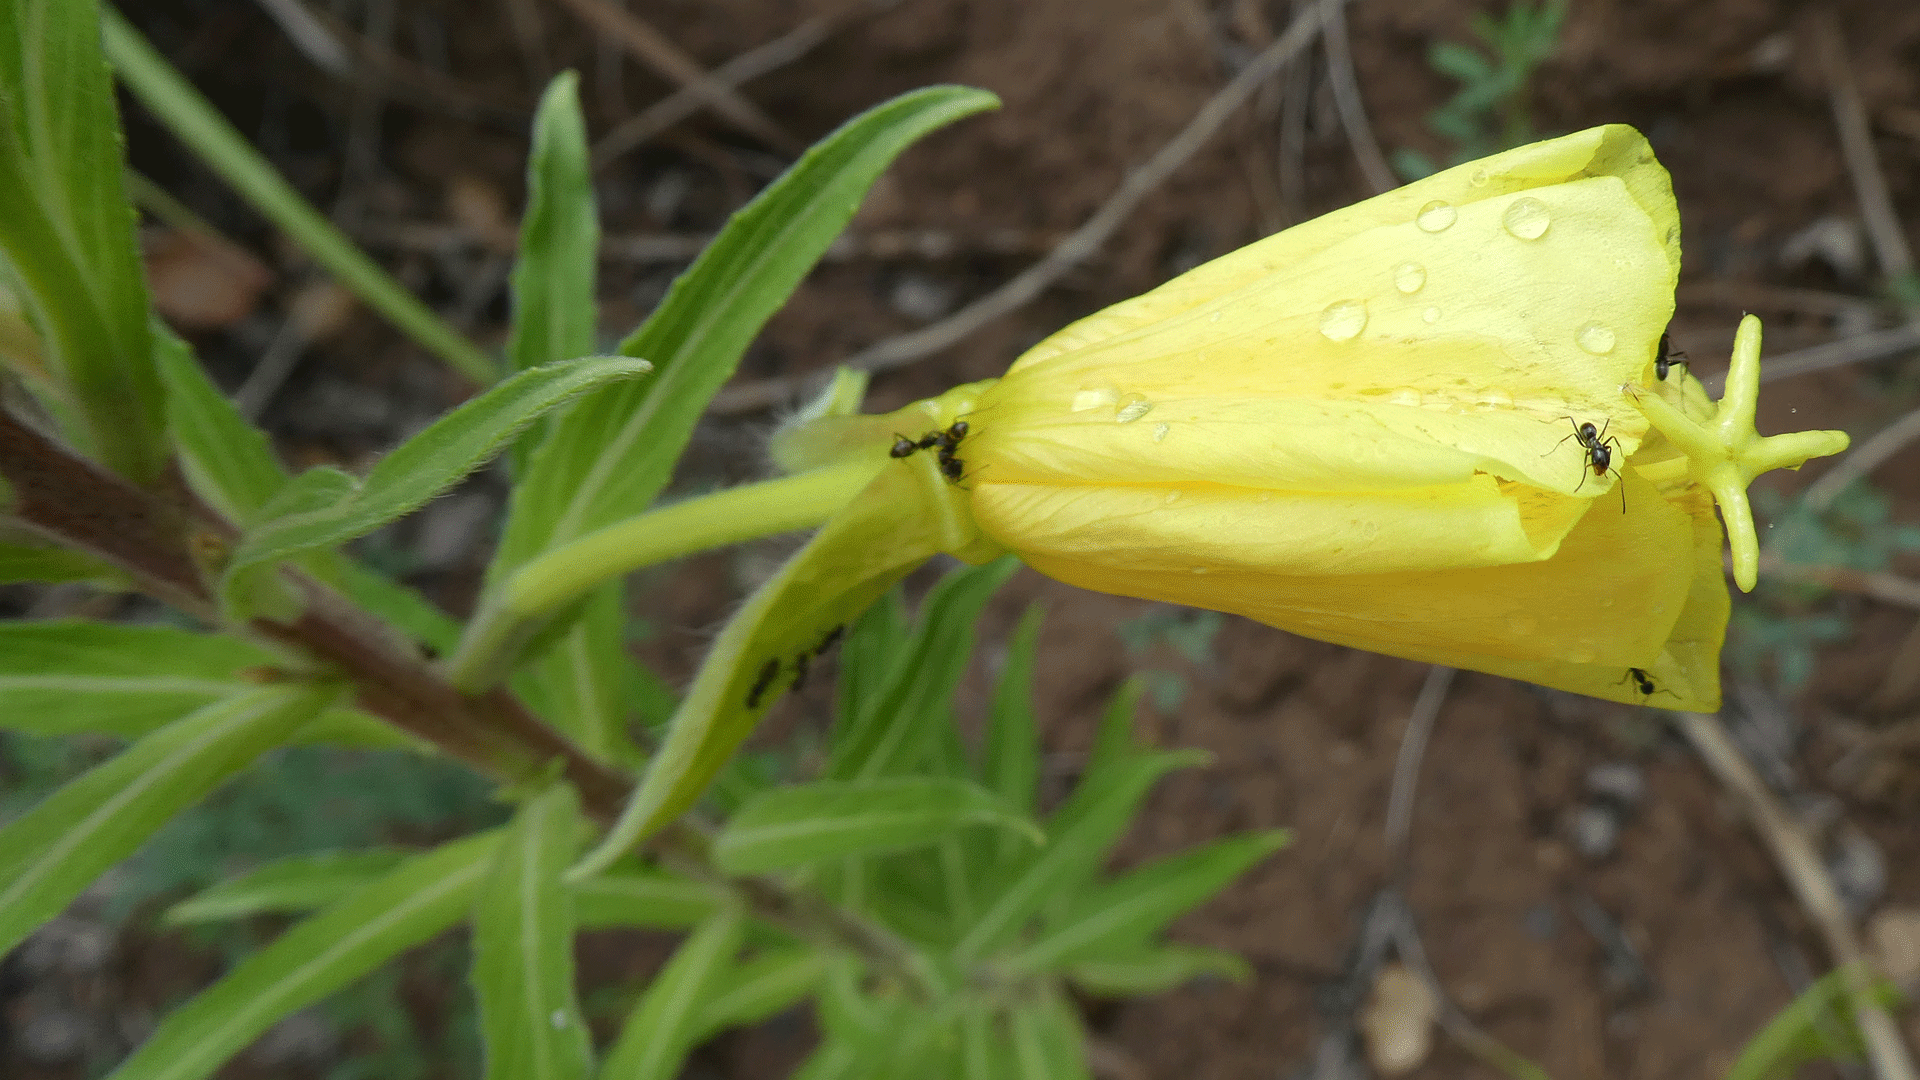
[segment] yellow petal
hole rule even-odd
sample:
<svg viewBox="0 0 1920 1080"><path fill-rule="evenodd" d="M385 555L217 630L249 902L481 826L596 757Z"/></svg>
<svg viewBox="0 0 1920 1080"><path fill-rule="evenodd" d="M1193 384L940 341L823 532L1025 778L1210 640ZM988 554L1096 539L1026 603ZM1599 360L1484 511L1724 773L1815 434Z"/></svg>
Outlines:
<svg viewBox="0 0 1920 1080"><path fill-rule="evenodd" d="M1424 486L1463 480L1476 471L1584 497L1605 493L1612 477L1591 474L1582 447L1565 439L1582 422L1604 429L1620 457L1631 454L1648 425L1619 395L1620 384L1647 376L1656 342L1671 315L1675 265L1668 236L1678 234L1669 203L1643 204L1644 192L1666 182L1658 165L1620 151L1631 140L1617 129L1596 129L1455 170L1271 237L1062 332L1026 355L980 399L973 458L995 482L1213 482L1307 490ZM1446 203L1442 229L1421 206ZM1591 173L1616 164L1635 176Z"/></svg>

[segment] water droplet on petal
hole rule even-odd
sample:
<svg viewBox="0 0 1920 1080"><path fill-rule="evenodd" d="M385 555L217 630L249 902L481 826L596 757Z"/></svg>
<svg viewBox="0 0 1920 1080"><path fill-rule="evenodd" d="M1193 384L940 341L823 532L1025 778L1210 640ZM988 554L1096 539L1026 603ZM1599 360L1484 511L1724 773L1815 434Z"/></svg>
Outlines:
<svg viewBox="0 0 1920 1080"><path fill-rule="evenodd" d="M1223 318L1223 312L1216 310L1209 315L1209 323L1217 323Z"/></svg>
<svg viewBox="0 0 1920 1080"><path fill-rule="evenodd" d="M1421 317L1423 322L1430 325L1436 323L1441 316L1440 308L1430 306L1423 310Z"/></svg>
<svg viewBox="0 0 1920 1080"><path fill-rule="evenodd" d="M1436 233L1446 230L1457 220L1457 210L1450 204L1443 200L1433 200L1419 209L1415 220L1417 227L1428 233Z"/></svg>
<svg viewBox="0 0 1920 1080"><path fill-rule="evenodd" d="M1363 300L1342 300L1329 305L1322 313L1319 324L1321 333L1330 340L1338 342L1347 341L1357 337L1366 326L1368 319L1368 310Z"/></svg>
<svg viewBox="0 0 1920 1080"><path fill-rule="evenodd" d="M1260 503L1265 503L1271 501L1272 496L1270 492L1263 491L1258 494L1255 500Z"/></svg>
<svg viewBox="0 0 1920 1080"><path fill-rule="evenodd" d="M1074 394L1070 407L1072 412L1081 412L1113 405L1118 399L1118 393L1110 388L1082 389Z"/></svg>
<svg viewBox="0 0 1920 1080"><path fill-rule="evenodd" d="M1523 197L1513 201L1502 215L1503 227L1515 237L1526 240L1537 240L1547 232L1550 222L1550 214L1544 203L1531 197Z"/></svg>
<svg viewBox="0 0 1920 1080"><path fill-rule="evenodd" d="M1204 566L1195 566L1191 568L1193 574L1204 574L1208 573L1208 568Z"/></svg>
<svg viewBox="0 0 1920 1080"><path fill-rule="evenodd" d="M1514 406L1514 399L1507 393L1496 390L1488 390L1480 393L1476 403L1482 406L1492 408L1507 408Z"/></svg>
<svg viewBox="0 0 1920 1080"><path fill-rule="evenodd" d="M1491 181L1490 172L1485 168L1477 168L1469 175L1469 183L1474 187L1484 187Z"/></svg>
<svg viewBox="0 0 1920 1080"><path fill-rule="evenodd" d="M1574 646L1565 653L1564 660L1569 663L1580 665L1588 665L1595 662L1597 655L1591 647L1583 646Z"/></svg>
<svg viewBox="0 0 1920 1080"><path fill-rule="evenodd" d="M1510 616L1508 620L1508 628L1513 634L1521 636L1533 635L1538 629L1538 619L1530 614L1522 613Z"/></svg>
<svg viewBox="0 0 1920 1080"><path fill-rule="evenodd" d="M1414 407L1421 406L1424 397L1416 390L1408 389L1399 389L1389 394L1387 400L1389 404Z"/></svg>
<svg viewBox="0 0 1920 1080"><path fill-rule="evenodd" d="M1423 287L1427 279L1427 273L1424 267L1418 263L1408 261L1395 266L1393 273L1395 286L1401 293L1410 294L1417 292Z"/></svg>
<svg viewBox="0 0 1920 1080"><path fill-rule="evenodd" d="M1180 492L1176 491L1170 491L1165 494L1164 503L1171 504L1177 502L1181 496Z"/></svg>
<svg viewBox="0 0 1920 1080"><path fill-rule="evenodd" d="M1576 342L1584 350L1594 355L1603 356L1612 352L1616 342L1615 334L1608 328L1597 323L1590 322L1579 328L1576 333Z"/></svg>
<svg viewBox="0 0 1920 1080"><path fill-rule="evenodd" d="M1116 409L1116 422L1124 424L1136 421L1150 412L1153 406L1142 394L1131 393L1121 398Z"/></svg>

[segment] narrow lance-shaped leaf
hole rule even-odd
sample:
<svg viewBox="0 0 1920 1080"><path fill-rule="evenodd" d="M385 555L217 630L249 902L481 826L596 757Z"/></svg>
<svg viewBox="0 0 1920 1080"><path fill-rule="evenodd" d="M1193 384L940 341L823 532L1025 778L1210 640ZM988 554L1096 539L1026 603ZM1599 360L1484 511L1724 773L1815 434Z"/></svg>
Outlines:
<svg viewBox="0 0 1920 1080"><path fill-rule="evenodd" d="M837 731L826 775L840 779L875 777L913 769L925 754L970 658L979 614L988 599L1020 566L1011 557L946 575L924 602L919 623L899 662L891 669L887 683L868 699L846 732Z"/></svg>
<svg viewBox="0 0 1920 1080"><path fill-rule="evenodd" d="M676 1075L700 1032L700 1008L712 987L732 961L742 942L745 921L739 911L728 906L699 926L682 944L650 984L622 1029L599 1074L603 1080L669 1080Z"/></svg>
<svg viewBox="0 0 1920 1080"><path fill-rule="evenodd" d="M475 906L472 981L479 1001L488 1077L498 1080L563 1080L588 1076L593 1052L574 991L572 896L559 880L573 853L580 828L578 800L569 786L555 785L525 802L500 840L492 868L482 886Z"/></svg>
<svg viewBox="0 0 1920 1080"><path fill-rule="evenodd" d="M844 227L870 185L899 152L930 130L998 104L992 94L964 87L933 87L901 96L851 120L814 147L732 219L670 291L646 323L622 344L621 353L653 360L660 370L654 381L597 394L556 422L532 460L526 483L518 486L492 577L539 553L644 510L662 489L713 394L731 377L745 348Z"/></svg>
<svg viewBox="0 0 1920 1080"><path fill-rule="evenodd" d="M283 858L208 888L168 909L161 919L164 925L180 925L238 919L264 913L304 913L322 909L385 876L411 856L409 852L391 848L354 851L331 851Z"/></svg>
<svg viewBox="0 0 1920 1080"><path fill-rule="evenodd" d="M727 873L746 874L789 868L856 855L870 855L928 845L963 825L988 825L1025 833L1034 844L1041 840L1038 828L992 793L966 781L945 778L899 777L851 781L824 781L772 790L753 799L732 816L713 846L715 863Z"/></svg>
<svg viewBox="0 0 1920 1080"><path fill-rule="evenodd" d="M108 1080L204 1080L279 1020L360 978L402 952L456 925L469 911L477 886L491 868L497 834L487 833L458 841L416 858L291 929L164 1018L145 1043L110 1075Z"/></svg>
<svg viewBox="0 0 1920 1080"><path fill-rule="evenodd" d="M1017 934L1031 916L1065 890L1076 887L1099 868L1113 843L1124 833L1140 800L1159 778L1173 769L1204 763L1209 757L1202 751L1144 754L1117 765L1113 776L1099 788L1097 796L1079 809L1066 829L1049 828L1046 845L990 904L957 946L954 955L964 962L978 959Z"/></svg>
<svg viewBox="0 0 1920 1080"><path fill-rule="evenodd" d="M1211 897L1243 872L1287 843L1290 834L1276 830L1226 838L1155 862L1083 893L1031 944L1015 955L1008 965L1014 970L1032 974L1122 948L1142 946L1175 918Z"/></svg>
<svg viewBox="0 0 1920 1080"><path fill-rule="evenodd" d="M320 264L412 339L479 384L489 384L499 376L492 361L407 290L302 197L244 137L124 19L108 8L104 11L101 28L107 53L122 81L165 127Z"/></svg>
<svg viewBox="0 0 1920 1080"><path fill-rule="evenodd" d="M528 206L522 221L518 256L511 276L512 320L506 351L515 370L594 353L596 326L595 281L599 232L584 119L580 111L577 74L568 70L555 77L544 94L535 116L528 172Z"/></svg>
<svg viewBox="0 0 1920 1080"><path fill-rule="evenodd" d="M1818 1060L1857 1061L1864 1057L1865 1046L1851 1002L1851 987L1864 977L1859 970L1843 967L1823 975L1801 993L1745 1045L1738 1059L1726 1074L1726 1080L1782 1080L1796 1075L1802 1065ZM1865 975L1871 985L1861 997L1889 1010L1900 1004L1901 995L1889 980Z"/></svg>
<svg viewBox="0 0 1920 1080"><path fill-rule="evenodd" d="M599 844L569 874L575 881L606 867L635 842L692 805L777 698L800 680L840 628L921 562L945 546L940 524L922 515L899 516L896 501L915 498L917 481L903 469L883 472L843 513L832 520L743 605L715 640L622 816Z"/></svg>
<svg viewBox="0 0 1920 1080"><path fill-rule="evenodd" d="M284 491L263 513L264 520L246 535L228 566L229 581L250 567L361 536L422 506L496 454L511 439L540 416L607 382L639 377L651 369L645 361L620 357L597 357L542 366L519 373L449 413L380 460L363 480L348 493L335 481L297 490L303 497ZM320 470L311 470L293 482L297 485ZM306 495L330 495L326 502Z"/></svg>
<svg viewBox="0 0 1920 1080"><path fill-rule="evenodd" d="M1034 674L1037 660L1038 640L1044 613L1038 604L1029 606L1008 643L1005 664L993 691L979 770L984 784L1021 812L1031 814L1036 810L1040 763L1040 747L1033 698ZM988 849L996 863L1016 853L1010 837L995 834Z"/></svg>
<svg viewBox="0 0 1920 1080"><path fill-rule="evenodd" d="M244 694L259 688L246 680L246 670L275 662L274 655L234 638L164 627L61 620L0 623L0 728L40 735L99 733L134 738L218 700Z"/></svg>
<svg viewBox="0 0 1920 1080"><path fill-rule="evenodd" d="M134 219L122 176L120 130L111 81L101 50L100 10L94 0L10 0L0 7L0 208L0 258L24 287L21 299L34 315L45 356L62 388L63 405L76 406L85 428L66 435L112 469L140 483L156 478L166 462L162 389L150 356L147 295L134 240Z"/></svg>
<svg viewBox="0 0 1920 1080"><path fill-rule="evenodd" d="M606 872L572 884L576 922L581 929L632 927L671 930L687 929L705 921L726 901L718 889L650 866L618 865Z"/></svg>
<svg viewBox="0 0 1920 1080"><path fill-rule="evenodd" d="M1074 1005L1050 991L1037 1002L1018 1004L1010 1010L1011 1041L1021 1080L1092 1080L1085 1059L1085 1037Z"/></svg>
<svg viewBox="0 0 1920 1080"><path fill-rule="evenodd" d="M1232 953L1217 949L1173 943L1160 946L1122 951L1082 960L1068 967L1066 974L1075 986L1090 994L1119 998L1144 996L1168 991L1201 976L1211 975L1237 983L1246 983L1251 977L1251 968L1244 959Z"/></svg>
<svg viewBox="0 0 1920 1080"><path fill-rule="evenodd" d="M48 545L0 541L0 584L25 582L52 583L86 580L112 580L120 576L119 572L107 564L79 552Z"/></svg>
<svg viewBox="0 0 1920 1080"><path fill-rule="evenodd" d="M0 828L0 954L12 948L38 925L57 914L95 878L128 855L175 814L196 802L259 754L286 740L292 731L326 705L335 692L298 687L272 687L217 702L146 737L115 758L96 767L54 792L22 817Z"/></svg>
<svg viewBox="0 0 1920 1080"><path fill-rule="evenodd" d="M167 391L167 425L190 488L213 509L241 527L252 525L258 513L289 479L272 450L264 433L247 421L209 379L187 345L163 326L154 326L154 354Z"/></svg>
<svg viewBox="0 0 1920 1080"><path fill-rule="evenodd" d="M625 647L624 589L619 581L598 587L588 598L581 614L530 667L539 683L545 718L572 738L584 751L604 761L631 760L639 755L624 732L629 703L625 696L635 662Z"/></svg>
<svg viewBox="0 0 1920 1080"><path fill-rule="evenodd" d="M822 976L825 960L819 949L799 948L769 951L730 968L713 979L695 1020L696 1041L703 1041L727 1029L758 1024L803 1000L814 991Z"/></svg>

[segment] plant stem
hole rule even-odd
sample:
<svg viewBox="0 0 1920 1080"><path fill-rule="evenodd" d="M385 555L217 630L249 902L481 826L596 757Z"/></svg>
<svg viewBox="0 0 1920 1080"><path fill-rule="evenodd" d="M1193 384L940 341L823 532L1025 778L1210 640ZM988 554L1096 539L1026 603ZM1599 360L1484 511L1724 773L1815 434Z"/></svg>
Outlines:
<svg viewBox="0 0 1920 1080"><path fill-rule="evenodd" d="M878 471L875 462L862 460L722 490L649 511L605 527L542 554L521 565L483 599L446 671L450 684L474 693L502 679L511 670L513 654L548 618L599 585L639 569L700 551L819 525L860 492Z"/></svg>
<svg viewBox="0 0 1920 1080"><path fill-rule="evenodd" d="M632 794L632 777L589 757L502 687L471 695L456 688L402 634L310 577L285 569L286 581L301 598L301 613L289 622L258 618L244 629L323 663L330 679L341 675L353 683L357 705L499 782L539 780L557 762L560 775L579 792L585 811L604 825L617 820ZM102 470L0 408L0 475L12 499L2 519L70 549L82 551L124 570L141 590L213 624L220 620L197 558L224 550L238 533L180 487L171 488L172 502ZM712 864L708 831L685 817L666 828L647 846L657 858L689 876L735 892L755 917L819 944L857 954L878 971L914 986L927 983L910 946L883 927L812 892L767 877L728 877ZM746 487L801 492L809 488L795 477ZM710 497L692 502L713 506L746 505ZM822 501L832 492L814 476L812 489ZM834 508L821 503L814 512L823 516Z"/></svg>
<svg viewBox="0 0 1920 1080"><path fill-rule="evenodd" d="M499 366L392 278L312 206L116 11L104 5L101 12L105 51L119 78L159 121L322 266L418 344L482 386L493 384L501 373Z"/></svg>

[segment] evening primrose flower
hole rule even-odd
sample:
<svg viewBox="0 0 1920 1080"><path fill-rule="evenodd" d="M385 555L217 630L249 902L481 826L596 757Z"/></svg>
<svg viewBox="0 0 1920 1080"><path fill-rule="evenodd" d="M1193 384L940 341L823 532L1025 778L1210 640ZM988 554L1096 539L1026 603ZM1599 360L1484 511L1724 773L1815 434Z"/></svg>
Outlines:
<svg viewBox="0 0 1920 1080"><path fill-rule="evenodd" d="M1272 236L1072 325L1029 351L999 380L880 419L938 430L964 419L963 436L934 445L916 427L923 474L949 481L979 534L966 556L1007 549L1044 574L1089 589L1237 613L1303 635L1412 659L1485 671L1614 700L1709 711L1719 704L1718 658L1728 613L1715 499L1741 552L1753 549L1743 489L1756 473L1843 448L1846 436L1830 431L1754 441L1752 383L1733 378L1718 407L1680 370L1656 377L1657 344L1672 315L1680 229L1668 177L1636 130L1615 124L1545 141L1461 166ZM1757 374L1758 324L1741 336L1749 375Z"/></svg>

